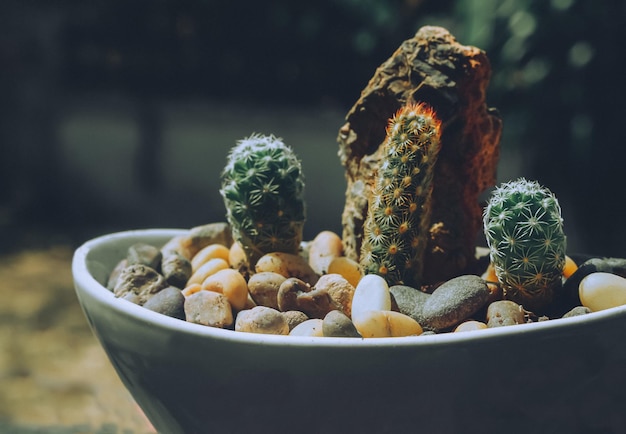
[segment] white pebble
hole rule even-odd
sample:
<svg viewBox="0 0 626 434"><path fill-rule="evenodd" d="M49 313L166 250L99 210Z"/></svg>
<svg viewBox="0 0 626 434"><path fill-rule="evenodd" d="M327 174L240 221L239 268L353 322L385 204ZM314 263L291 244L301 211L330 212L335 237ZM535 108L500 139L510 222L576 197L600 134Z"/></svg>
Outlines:
<svg viewBox="0 0 626 434"><path fill-rule="evenodd" d="M602 272L588 274L581 282L579 286L579 295L582 305L594 311L598 311L626 304L626 279L620 276L614 274Z"/></svg>
<svg viewBox="0 0 626 434"><path fill-rule="evenodd" d="M293 328L289 334L291 336L312 336L323 337L323 319L309 319L299 324Z"/></svg>
<svg viewBox="0 0 626 434"><path fill-rule="evenodd" d="M387 282L380 276L373 274L369 274L362 278L355 289L352 301L352 319L362 313L370 311L387 311L391 310L391 298Z"/></svg>

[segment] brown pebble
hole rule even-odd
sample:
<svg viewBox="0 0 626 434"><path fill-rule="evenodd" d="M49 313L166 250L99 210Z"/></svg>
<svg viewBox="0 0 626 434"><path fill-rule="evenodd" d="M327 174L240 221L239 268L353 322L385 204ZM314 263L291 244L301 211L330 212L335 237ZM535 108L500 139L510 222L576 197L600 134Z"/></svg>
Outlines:
<svg viewBox="0 0 626 434"><path fill-rule="evenodd" d="M327 274L320 277L313 290L327 292L331 300L334 309L339 310L349 317L351 316L352 299L354 295L355 289L353 285L349 283L349 281L339 274Z"/></svg>
<svg viewBox="0 0 626 434"><path fill-rule="evenodd" d="M525 323L525 316L523 308L518 304L509 300L500 300L491 303L488 307L487 312L487 325L489 328L496 327L513 325Z"/></svg>
<svg viewBox="0 0 626 434"><path fill-rule="evenodd" d="M299 310L303 312L311 319L321 319L330 311L334 309L332 299L326 290L316 290L307 283L297 278L288 278L280 285L278 296L278 306L281 311L294 310Z"/></svg>
<svg viewBox="0 0 626 434"><path fill-rule="evenodd" d="M289 310L291 311L282 312L283 317L286 319L290 331L295 327L301 323L308 320L308 316L304 313L300 311L296 310Z"/></svg>
<svg viewBox="0 0 626 434"><path fill-rule="evenodd" d="M281 285L286 279L283 275L273 272L260 272L251 276L248 282L248 289L252 298L257 305L267 306L275 309L279 309L278 302L278 293Z"/></svg>

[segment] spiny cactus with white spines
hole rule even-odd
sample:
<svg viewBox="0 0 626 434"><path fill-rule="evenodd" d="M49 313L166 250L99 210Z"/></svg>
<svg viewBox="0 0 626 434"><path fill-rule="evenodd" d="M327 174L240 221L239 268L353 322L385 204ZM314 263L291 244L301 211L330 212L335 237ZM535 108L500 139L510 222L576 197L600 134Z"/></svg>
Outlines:
<svg viewBox="0 0 626 434"><path fill-rule="evenodd" d="M506 183L495 189L484 212L484 231L490 251L490 258L505 293L505 297L522 305L529 310L541 310L553 300L556 291L562 283L562 274L566 259L566 237L564 233L560 206L556 197L552 192L535 181L530 181L523 178Z"/></svg>
<svg viewBox="0 0 626 434"><path fill-rule="evenodd" d="M266 253L277 252L297 253L301 242L305 218L304 189L304 180L300 162L291 148L285 145L282 140L272 135L268 136L254 134L249 137L239 141L229 154L226 166L222 174L222 186L220 191L226 207L228 221L232 228L233 238L241 244L246 254L250 266L254 267L259 258Z"/></svg>
<svg viewBox="0 0 626 434"><path fill-rule="evenodd" d="M383 154L373 190L364 227L364 238L361 253L361 265L365 273L379 274L391 285L401 283L419 287L423 268L423 259L430 223L432 182L435 164L440 147L440 136L441 124L432 109L425 104L407 104L391 119L387 128L387 134L383 147Z"/></svg>

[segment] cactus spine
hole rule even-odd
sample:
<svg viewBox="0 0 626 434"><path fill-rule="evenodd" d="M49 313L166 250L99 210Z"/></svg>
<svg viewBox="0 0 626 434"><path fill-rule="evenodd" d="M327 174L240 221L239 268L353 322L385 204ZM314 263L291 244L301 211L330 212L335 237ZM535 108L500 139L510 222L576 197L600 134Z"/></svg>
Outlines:
<svg viewBox="0 0 626 434"><path fill-rule="evenodd" d="M302 238L302 233L305 217L305 210L303 194L304 181L300 162L291 148L287 147L279 137L254 134L249 137L239 141L229 154L225 168L222 174L222 187L220 191L227 210L227 218L232 230L234 239L241 244L247 256L249 264L252 268L263 254L277 251L297 254Z"/></svg>
<svg viewBox="0 0 626 434"><path fill-rule="evenodd" d="M364 227L364 239L361 254L361 266L365 272L381 275L391 285L399 283L410 284L416 287L420 285L424 254L430 222L430 200L434 167L440 147L440 122L431 108L424 104L409 104L399 110L389 123L381 161L376 177Z"/></svg>
<svg viewBox="0 0 626 434"><path fill-rule="evenodd" d="M554 194L534 181L522 179L503 184L494 191L484 212L484 230L490 251L490 257L507 298L516 302L531 310L544 308L553 299L555 290L562 284L562 273L565 263L566 238L564 234L560 206Z"/></svg>

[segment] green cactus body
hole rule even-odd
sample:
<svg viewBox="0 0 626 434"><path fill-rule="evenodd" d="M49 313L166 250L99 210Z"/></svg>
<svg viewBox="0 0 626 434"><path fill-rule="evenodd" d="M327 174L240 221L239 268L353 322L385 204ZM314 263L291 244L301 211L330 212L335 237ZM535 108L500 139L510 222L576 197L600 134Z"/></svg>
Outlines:
<svg viewBox="0 0 626 434"><path fill-rule="evenodd" d="M564 234L560 206L554 194L534 181L529 181L524 178L501 185L495 189L484 212L484 230L490 251L490 258L507 299L513 300L530 310L541 310L553 300L555 290L562 284L562 274L565 263L566 238Z"/></svg>
<svg viewBox="0 0 626 434"><path fill-rule="evenodd" d="M227 163L222 174L222 187L220 191L226 207L228 220L233 232L233 238L241 244L247 256L249 265L253 267L261 256L270 252L297 253L300 246L305 216L305 210L303 194L304 182L301 165L294 152L277 137L254 134L238 142L229 154Z"/></svg>
<svg viewBox="0 0 626 434"><path fill-rule="evenodd" d="M398 111L387 127L387 134L383 148L383 154L374 184L364 228L364 237L361 255L361 265L364 272L382 275L390 285L401 283L419 287L421 279L424 254L430 222L430 200L434 167L440 147L440 123L433 110L424 104L409 104Z"/></svg>

